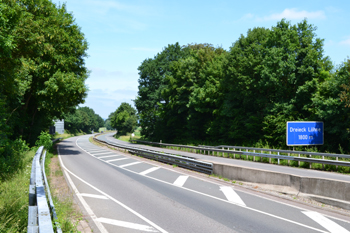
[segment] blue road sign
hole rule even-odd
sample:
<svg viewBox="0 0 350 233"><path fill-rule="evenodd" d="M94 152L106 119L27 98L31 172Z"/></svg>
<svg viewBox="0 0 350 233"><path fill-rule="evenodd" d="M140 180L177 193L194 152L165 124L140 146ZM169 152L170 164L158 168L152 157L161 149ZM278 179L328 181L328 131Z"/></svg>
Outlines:
<svg viewBox="0 0 350 233"><path fill-rule="evenodd" d="M315 121L311 122L311 121L302 121L298 122L287 122L287 146L292 146L313 145L323 145L324 143L324 126L323 122Z"/></svg>

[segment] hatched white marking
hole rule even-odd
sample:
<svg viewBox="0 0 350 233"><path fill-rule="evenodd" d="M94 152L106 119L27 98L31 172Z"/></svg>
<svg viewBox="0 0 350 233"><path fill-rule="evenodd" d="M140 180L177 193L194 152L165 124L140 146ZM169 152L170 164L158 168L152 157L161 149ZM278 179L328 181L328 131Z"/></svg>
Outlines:
<svg viewBox="0 0 350 233"><path fill-rule="evenodd" d="M187 180L189 176L179 176L173 184L176 186L182 187L185 183Z"/></svg>
<svg viewBox="0 0 350 233"><path fill-rule="evenodd" d="M106 152L102 153L95 153L92 155L98 155L111 154L113 153L114 154L113 152Z"/></svg>
<svg viewBox="0 0 350 233"><path fill-rule="evenodd" d="M67 179L71 186L73 190L84 207L87 212L90 216L96 225L97 227L101 232L102 233L108 233L108 232L102 224L98 221L96 216L90 207L86 202L79 194L79 192L71 179L67 171L65 170L64 172L67 178ZM63 164L61 158L60 159L61 164ZM58 154L60 155L59 151L58 149Z"/></svg>
<svg viewBox="0 0 350 233"><path fill-rule="evenodd" d="M79 195L84 197L88 197L100 199L108 199L106 196L102 195L90 194L84 193L80 193Z"/></svg>
<svg viewBox="0 0 350 233"><path fill-rule="evenodd" d="M117 157L121 155L108 155L110 156L106 156L96 157L100 159L101 158L106 158L113 157Z"/></svg>
<svg viewBox="0 0 350 233"><path fill-rule="evenodd" d="M135 165L143 162L134 162L132 163L121 165L118 167L123 168L129 166Z"/></svg>
<svg viewBox="0 0 350 233"><path fill-rule="evenodd" d="M132 229L149 232L158 232L156 229L150 226L138 224L128 222L117 220L110 219L106 218L98 218L97 220L100 222L105 223L122 227Z"/></svg>
<svg viewBox="0 0 350 233"><path fill-rule="evenodd" d="M233 187L225 186L220 186L220 190L223 192L227 199L229 201L239 205L246 206L246 205L236 192L231 188Z"/></svg>
<svg viewBox="0 0 350 233"><path fill-rule="evenodd" d="M150 173L159 169L161 167L153 167L151 168L146 170L138 174L142 175L145 175Z"/></svg>
<svg viewBox="0 0 350 233"><path fill-rule="evenodd" d="M327 218L321 214L317 212L311 211L302 211L302 213L306 215L319 224L330 232L333 233L350 233L346 229L334 222Z"/></svg>
<svg viewBox="0 0 350 233"><path fill-rule="evenodd" d="M108 162L117 161L122 160L129 159L127 158L118 158L120 159L116 159L105 161Z"/></svg>

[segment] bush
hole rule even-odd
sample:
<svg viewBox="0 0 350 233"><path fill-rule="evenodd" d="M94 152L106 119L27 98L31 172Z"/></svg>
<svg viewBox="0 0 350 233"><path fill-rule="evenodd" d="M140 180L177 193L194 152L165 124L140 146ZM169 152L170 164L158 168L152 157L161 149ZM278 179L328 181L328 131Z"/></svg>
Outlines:
<svg viewBox="0 0 350 233"><path fill-rule="evenodd" d="M35 143L35 144L37 147L37 148L41 146L45 146L44 147L47 151L51 151L52 149L52 142L51 137L49 133L45 132L42 131L38 138L38 139Z"/></svg>

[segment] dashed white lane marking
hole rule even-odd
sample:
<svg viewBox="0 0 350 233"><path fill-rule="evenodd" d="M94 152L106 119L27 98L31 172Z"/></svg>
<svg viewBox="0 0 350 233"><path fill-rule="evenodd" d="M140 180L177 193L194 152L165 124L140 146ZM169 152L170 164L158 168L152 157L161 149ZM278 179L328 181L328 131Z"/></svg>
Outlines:
<svg viewBox="0 0 350 233"><path fill-rule="evenodd" d="M182 187L185 183L187 180L189 176L179 176L173 184L177 186Z"/></svg>
<svg viewBox="0 0 350 233"><path fill-rule="evenodd" d="M103 158L116 157L121 156L119 155L111 155L107 156L95 157L100 159Z"/></svg>
<svg viewBox="0 0 350 233"><path fill-rule="evenodd" d="M311 211L302 211L302 213L306 215L332 233L350 233L346 229L334 222L327 218L321 214L317 212Z"/></svg>
<svg viewBox="0 0 350 233"><path fill-rule="evenodd" d="M138 224L122 221L105 218L98 218L97 220L103 223L105 223L109 224L126 228L138 230L145 232L158 232L155 228L145 225Z"/></svg>
<svg viewBox="0 0 350 233"><path fill-rule="evenodd" d="M105 150L85 150L91 153L101 152L105 152Z"/></svg>
<svg viewBox="0 0 350 233"><path fill-rule="evenodd" d="M134 162L132 163L121 165L118 167L123 168L129 166L130 166L142 163L143 162Z"/></svg>
<svg viewBox="0 0 350 233"><path fill-rule="evenodd" d="M120 159L107 160L106 162L118 161L128 159L130 158L118 158Z"/></svg>
<svg viewBox="0 0 350 233"><path fill-rule="evenodd" d="M142 175L145 175L150 173L159 169L161 167L153 167L151 168L146 170L138 174Z"/></svg>
<svg viewBox="0 0 350 233"><path fill-rule="evenodd" d="M100 199L108 199L106 196L93 194L81 193L79 195L84 197L88 197Z"/></svg>
<svg viewBox="0 0 350 233"><path fill-rule="evenodd" d="M168 233L168 232L145 217L132 209L101 190L92 185L76 175L66 168L64 164L60 155L60 149L58 146L57 151L58 149L58 155L61 166L65 171L65 175L69 173L85 184L97 191L111 200L124 208L135 215L149 224L159 231L163 233ZM89 210L89 211L86 209L89 214L93 214L91 216L96 225L102 227L98 229L100 229L101 233L107 233L106 229L104 227L100 222L96 220L96 216L92 211L85 201L84 198L78 196L79 199L85 208L85 205ZM75 193L79 193L71 179L69 178L69 181L72 188L75 192ZM76 139L76 143L77 145L77 141ZM67 176L67 180L68 178L69 176Z"/></svg>
<svg viewBox="0 0 350 233"><path fill-rule="evenodd" d="M68 181L70 184L73 190L82 204L85 209L96 225L97 227L101 232L102 233L108 233L108 232L105 228L101 223L102 222L97 221L97 217L96 216L93 212L90 207L86 202L83 197L79 195L79 192L71 179L67 171L65 169L64 171ZM62 160L61 163L63 166ZM59 154L59 150L58 148L58 152Z"/></svg>
<svg viewBox="0 0 350 233"><path fill-rule="evenodd" d="M233 187L225 186L220 186L220 190L223 192L227 199L229 201L242 206L246 206L246 205L240 197L232 188Z"/></svg>

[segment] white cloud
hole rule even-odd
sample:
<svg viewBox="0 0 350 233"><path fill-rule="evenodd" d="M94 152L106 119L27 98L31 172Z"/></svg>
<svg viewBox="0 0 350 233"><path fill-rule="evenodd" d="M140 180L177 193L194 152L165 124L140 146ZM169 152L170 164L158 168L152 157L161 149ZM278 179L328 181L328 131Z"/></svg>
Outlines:
<svg viewBox="0 0 350 233"><path fill-rule="evenodd" d="M346 38L348 39L339 42L340 45L343 45L350 46L350 37Z"/></svg>
<svg viewBox="0 0 350 233"><path fill-rule="evenodd" d="M271 15L256 19L265 21L272 20L280 20L283 18L285 18L289 20L300 20L305 18L312 19L325 19L326 17L324 12L322 11L318 11L310 12L303 10L299 11L297 8L294 8L290 9L286 9L282 12L280 13L271 14Z"/></svg>

